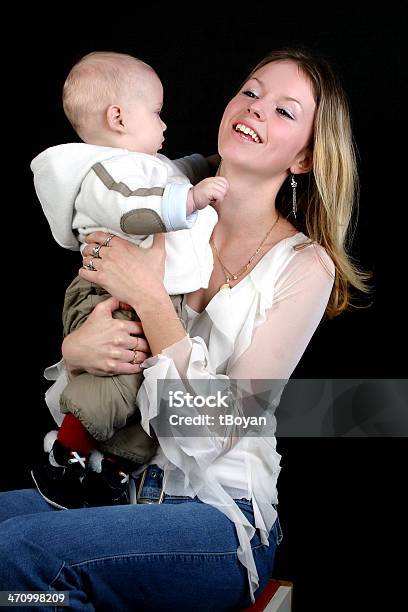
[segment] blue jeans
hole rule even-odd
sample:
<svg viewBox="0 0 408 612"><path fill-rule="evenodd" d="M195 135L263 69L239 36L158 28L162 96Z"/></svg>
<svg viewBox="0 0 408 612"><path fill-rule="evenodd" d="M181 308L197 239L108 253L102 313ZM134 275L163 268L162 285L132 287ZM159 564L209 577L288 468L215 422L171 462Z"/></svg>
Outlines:
<svg viewBox="0 0 408 612"><path fill-rule="evenodd" d="M195 498L166 496L162 504L142 504L69 510L58 510L49 505L35 490L28 489L0 493L0 590L69 591L70 608L76 612L93 610L104 611L118 610L122 612L139 610L210 611L239 610L250 604L247 572L238 559L236 553L238 542L233 523L221 512ZM260 582L256 597L262 592L271 576L276 548L282 538L278 519L269 533L269 546L261 544L258 529L251 542ZM252 504L247 500L235 500L250 522L254 524ZM33 610L49 610L53 607L32 607Z"/></svg>

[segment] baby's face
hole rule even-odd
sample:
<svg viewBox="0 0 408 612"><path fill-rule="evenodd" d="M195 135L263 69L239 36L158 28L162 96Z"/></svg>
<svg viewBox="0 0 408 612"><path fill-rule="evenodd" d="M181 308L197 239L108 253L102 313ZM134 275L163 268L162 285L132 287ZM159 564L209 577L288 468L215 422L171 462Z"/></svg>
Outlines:
<svg viewBox="0 0 408 612"><path fill-rule="evenodd" d="M141 87L139 83L134 97L129 96L129 100L124 107L124 122L127 134L126 147L129 150L154 155L161 149L164 138L163 134L166 129L166 124L161 120L160 115L163 103L163 87L158 77L154 72L146 71L144 75L144 81Z"/></svg>

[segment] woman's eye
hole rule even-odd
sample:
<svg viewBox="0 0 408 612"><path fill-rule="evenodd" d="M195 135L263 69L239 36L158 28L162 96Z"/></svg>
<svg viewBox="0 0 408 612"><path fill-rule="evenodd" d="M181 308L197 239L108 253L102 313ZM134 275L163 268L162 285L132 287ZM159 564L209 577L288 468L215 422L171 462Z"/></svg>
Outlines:
<svg viewBox="0 0 408 612"><path fill-rule="evenodd" d="M285 109L281 108L277 108L277 111L284 116L285 116L291 119L292 121L294 118L294 117L288 113Z"/></svg>
<svg viewBox="0 0 408 612"><path fill-rule="evenodd" d="M255 93L250 90L246 90L242 92L244 93L243 94L249 97L257 98L255 97L257 97Z"/></svg>

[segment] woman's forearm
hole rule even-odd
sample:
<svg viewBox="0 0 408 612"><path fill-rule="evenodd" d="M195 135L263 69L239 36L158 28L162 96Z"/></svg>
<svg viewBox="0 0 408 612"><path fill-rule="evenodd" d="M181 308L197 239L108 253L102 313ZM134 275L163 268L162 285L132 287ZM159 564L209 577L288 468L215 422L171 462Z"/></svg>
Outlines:
<svg viewBox="0 0 408 612"><path fill-rule="evenodd" d="M173 303L163 287L163 292L158 292L153 296L145 297L140 303L132 304L142 322L143 332L150 346L151 353L153 356L158 354L168 347L183 339L187 335L174 309Z"/></svg>

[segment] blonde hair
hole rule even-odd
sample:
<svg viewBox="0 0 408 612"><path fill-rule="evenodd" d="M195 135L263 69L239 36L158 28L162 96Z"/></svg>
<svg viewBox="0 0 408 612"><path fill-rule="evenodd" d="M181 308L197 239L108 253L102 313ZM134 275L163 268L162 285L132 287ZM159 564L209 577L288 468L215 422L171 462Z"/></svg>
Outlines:
<svg viewBox="0 0 408 612"><path fill-rule="evenodd" d="M322 245L335 264L335 281L325 314L330 320L345 310L358 307L351 301L350 288L353 287L364 293L370 293L371 289L367 282L372 274L361 270L348 252L351 246L356 224L359 200L359 182L357 170L356 151L353 139L347 98L342 86L329 64L326 60L303 49L286 48L269 53L252 71L246 81L258 70L269 63L280 61L291 61L296 63L301 71L310 79L314 91L316 106L312 141L309 145L313 153L313 167L310 173L303 175L296 175L297 187L297 220L293 223L311 239L307 242L296 245L295 250L302 249L313 241ZM279 192L276 204L277 209L283 214L290 210L292 190L289 186L290 176Z"/></svg>
<svg viewBox="0 0 408 612"><path fill-rule="evenodd" d="M95 119L99 119L109 106L125 99L132 87L134 92L135 75L140 77L141 69L153 70L148 64L130 55L112 52L92 52L83 57L73 66L64 83L62 96L64 112L76 132L80 135L93 123Z"/></svg>

